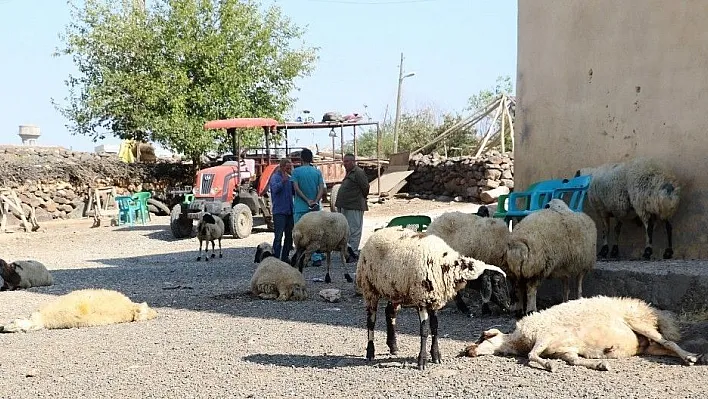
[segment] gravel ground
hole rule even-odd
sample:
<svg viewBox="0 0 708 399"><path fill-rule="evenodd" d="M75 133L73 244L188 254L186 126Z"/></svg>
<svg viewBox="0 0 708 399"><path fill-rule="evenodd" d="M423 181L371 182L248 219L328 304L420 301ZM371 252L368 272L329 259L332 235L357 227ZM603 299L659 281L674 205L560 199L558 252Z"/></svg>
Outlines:
<svg viewBox="0 0 708 399"><path fill-rule="evenodd" d="M524 359L495 357L457 358L456 354L483 330L495 326L503 330L512 329L513 321L504 317L466 318L452 306L441 311L441 350L444 363L419 371L414 367L419 343L416 313L403 309L399 318L399 356L387 354L383 308L379 312L376 339L377 359L370 365L364 359L366 342L365 315L361 298L354 295L353 285L345 283L338 256L334 260L332 285L310 281L325 274L322 267L305 268L310 300L284 303L254 299L246 292L255 265L252 261L256 244L272 240L272 234L257 230L245 240L224 239L224 259L196 263L197 239L173 240L168 230L169 217L154 217L148 225L129 228L103 227L91 229L89 220L44 223L40 232L0 235L0 256L7 261L30 258L44 262L54 272L55 286L0 293L0 322L27 315L52 297L80 288L101 287L119 290L137 301L146 301L158 310L160 316L152 321L91 328L0 335L0 398L73 398L79 395L89 398L129 397L134 398L308 397L315 398L463 397L506 398L566 397L581 398L703 398L708 377L705 367L684 367L675 359L645 357L611 362L612 371L602 372L562 365L553 374L527 365ZM366 216L364 241L372 229L398 214L425 213L433 216L451 209L474 211L473 205L398 200L374 207ZM344 293L340 303L327 303L317 297L319 288L340 287Z"/></svg>

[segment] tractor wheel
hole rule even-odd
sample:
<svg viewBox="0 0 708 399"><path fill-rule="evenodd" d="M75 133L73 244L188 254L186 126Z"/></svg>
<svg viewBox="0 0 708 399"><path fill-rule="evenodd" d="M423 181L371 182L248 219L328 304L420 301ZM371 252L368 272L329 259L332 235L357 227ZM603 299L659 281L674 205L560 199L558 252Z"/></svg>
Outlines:
<svg viewBox="0 0 708 399"><path fill-rule="evenodd" d="M236 204L231 211L230 221L231 229L234 238L247 238L251 233L253 225L253 217L250 208L244 204Z"/></svg>
<svg viewBox="0 0 708 399"><path fill-rule="evenodd" d="M340 189L341 184L336 184L332 187L330 195L330 211L332 212L336 212L337 210L335 206L336 201L339 189Z"/></svg>
<svg viewBox="0 0 708 399"><path fill-rule="evenodd" d="M171 211L170 218L171 216L170 224L171 230L174 237L179 239L180 238L190 237L191 236L193 224L191 219L189 219L182 214L181 204L176 204Z"/></svg>

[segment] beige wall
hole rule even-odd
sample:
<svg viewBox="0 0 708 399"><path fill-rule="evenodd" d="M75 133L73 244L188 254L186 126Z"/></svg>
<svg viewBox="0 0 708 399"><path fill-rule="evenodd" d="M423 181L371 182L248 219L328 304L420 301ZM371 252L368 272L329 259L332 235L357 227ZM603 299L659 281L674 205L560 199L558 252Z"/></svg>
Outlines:
<svg viewBox="0 0 708 399"><path fill-rule="evenodd" d="M517 121L515 157L515 187L519 190L540 179L570 176L580 167L625 160L640 155L653 156L668 164L683 182L682 204L673 221L675 258L708 258L708 153L708 0L518 0L518 22ZM623 256L640 257L644 242L642 230L626 223L619 248ZM660 257L666 244L664 225L658 223L654 236L654 257Z"/></svg>

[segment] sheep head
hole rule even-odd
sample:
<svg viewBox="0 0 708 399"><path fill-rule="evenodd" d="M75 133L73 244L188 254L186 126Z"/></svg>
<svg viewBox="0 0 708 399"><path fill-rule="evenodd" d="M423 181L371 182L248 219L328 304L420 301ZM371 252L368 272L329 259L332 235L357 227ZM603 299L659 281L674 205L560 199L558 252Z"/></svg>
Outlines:
<svg viewBox="0 0 708 399"><path fill-rule="evenodd" d="M483 205L479 207L476 213L477 216L484 217L490 217L490 212L487 206L486 206Z"/></svg>
<svg viewBox="0 0 708 399"><path fill-rule="evenodd" d="M503 312L508 312L510 309L510 295L505 276L501 273L490 270L485 270L482 274L480 278L482 281L480 293L484 303L492 302L501 308Z"/></svg>
<svg viewBox="0 0 708 399"><path fill-rule="evenodd" d="M497 266L491 265L470 257L463 257L454 262L455 266L460 268L460 277L466 280L475 280L481 276L487 270L499 273L506 278L506 273L502 269Z"/></svg>
<svg viewBox="0 0 708 399"><path fill-rule="evenodd" d="M274 256L272 246L268 243L263 242L265 243L262 243L257 246L254 261L254 263L259 263L264 259L270 256Z"/></svg>
<svg viewBox="0 0 708 399"><path fill-rule="evenodd" d="M513 345L509 345L511 334L503 334L500 330L493 328L483 332L478 340L473 344L467 346L460 354L460 356L474 357L486 355L501 354L519 354Z"/></svg>
<svg viewBox="0 0 708 399"><path fill-rule="evenodd" d="M133 319L135 321L144 321L153 319L157 317L157 313L155 309L150 308L146 302L141 303L136 305L134 310Z"/></svg>
<svg viewBox="0 0 708 399"><path fill-rule="evenodd" d="M2 287L0 287L0 291L13 290L20 285L21 279L20 275L16 271L16 265L13 263L9 263L9 264L2 259L0 259L0 277L2 277L3 283Z"/></svg>

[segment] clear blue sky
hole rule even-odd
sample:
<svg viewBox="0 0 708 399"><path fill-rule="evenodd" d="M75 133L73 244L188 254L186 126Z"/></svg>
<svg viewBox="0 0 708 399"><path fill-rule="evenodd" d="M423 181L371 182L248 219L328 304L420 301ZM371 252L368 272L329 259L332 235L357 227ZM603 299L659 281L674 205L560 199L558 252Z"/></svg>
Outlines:
<svg viewBox="0 0 708 399"><path fill-rule="evenodd" d="M328 110L363 113L365 103L372 118L382 120L387 106L390 118L395 111L396 93L400 52L405 53L404 69L417 75L404 80L402 106L404 111L431 105L442 111L462 111L469 96L494 85L497 75L509 75L515 83L517 46L517 0L265 0L264 4L277 3L296 23L307 27L306 42L320 48L318 65L311 76L298 82L297 102L292 114L308 108L317 120ZM118 140L111 138L95 144L88 137L71 135L65 126L66 122L51 104L50 98L63 99L66 94L64 79L75 70L69 57L54 58L51 54L59 43L58 35L68 22L68 6L63 0L0 0L0 144L19 144L18 125L35 123L41 130L40 145L60 145L82 151L93 151L94 146L104 143L117 144ZM297 146L314 144L311 134L299 133ZM321 131L320 148L328 145L327 132Z"/></svg>

